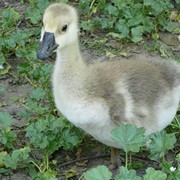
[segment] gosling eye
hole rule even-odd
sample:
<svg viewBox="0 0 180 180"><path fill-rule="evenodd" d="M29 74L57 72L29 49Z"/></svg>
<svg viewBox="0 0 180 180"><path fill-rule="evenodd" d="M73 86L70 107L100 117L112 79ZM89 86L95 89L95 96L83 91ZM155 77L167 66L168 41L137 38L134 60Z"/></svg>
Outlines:
<svg viewBox="0 0 180 180"><path fill-rule="evenodd" d="M62 27L62 32L66 32L68 25L67 24Z"/></svg>

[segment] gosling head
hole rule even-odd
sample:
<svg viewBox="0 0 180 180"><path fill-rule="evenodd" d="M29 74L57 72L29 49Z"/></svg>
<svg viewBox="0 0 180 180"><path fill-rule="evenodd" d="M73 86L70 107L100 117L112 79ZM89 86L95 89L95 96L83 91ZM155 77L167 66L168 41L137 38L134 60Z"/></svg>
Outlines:
<svg viewBox="0 0 180 180"><path fill-rule="evenodd" d="M57 50L57 49L61 49L69 45L78 39L78 17L75 9L72 7L68 5L59 3L56 3L51 5L45 10L43 18L43 26L41 31L41 35L40 42L41 42L39 51L37 53L37 57L42 60L44 60L51 56L53 52Z"/></svg>

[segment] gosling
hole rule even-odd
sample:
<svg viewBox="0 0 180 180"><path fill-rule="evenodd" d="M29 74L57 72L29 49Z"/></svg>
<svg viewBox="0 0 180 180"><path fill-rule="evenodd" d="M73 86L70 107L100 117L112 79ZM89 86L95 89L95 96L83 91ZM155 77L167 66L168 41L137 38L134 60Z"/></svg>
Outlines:
<svg viewBox="0 0 180 180"><path fill-rule="evenodd" d="M106 62L99 62L91 64L87 64L82 57L79 46L78 35L78 16L76 10L72 7L68 5L59 3L49 5L44 13L43 20L43 25L41 33L41 42L40 49L37 54L37 57L42 60L47 59L55 50L57 55L52 80L55 103L58 109L71 123L87 132L97 140L108 146L112 147L111 163L116 167L117 157L114 148L122 148L122 145L112 140L111 135L112 129L116 128L122 124L126 124L130 123L140 127L144 127L147 134L164 129L173 119L179 106L180 96L180 65L172 61L152 60L125 60Z"/></svg>

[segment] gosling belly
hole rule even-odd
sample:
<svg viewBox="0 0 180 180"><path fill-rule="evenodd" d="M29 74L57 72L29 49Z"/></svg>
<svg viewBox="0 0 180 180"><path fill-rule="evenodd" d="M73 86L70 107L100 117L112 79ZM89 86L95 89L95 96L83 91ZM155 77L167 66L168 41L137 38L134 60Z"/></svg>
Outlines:
<svg viewBox="0 0 180 180"><path fill-rule="evenodd" d="M115 127L113 125L109 124L108 125L100 128L96 125L92 128L85 127L81 127L82 129L93 137L98 141L108 146L117 148L122 149L122 144L119 143L114 141L113 139L112 141L112 136L111 132Z"/></svg>

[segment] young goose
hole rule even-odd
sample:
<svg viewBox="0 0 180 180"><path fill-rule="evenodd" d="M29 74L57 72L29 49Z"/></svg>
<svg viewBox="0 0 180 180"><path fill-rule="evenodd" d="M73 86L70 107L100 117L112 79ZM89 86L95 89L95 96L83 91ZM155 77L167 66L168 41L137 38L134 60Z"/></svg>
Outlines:
<svg viewBox="0 0 180 180"><path fill-rule="evenodd" d="M39 59L47 59L55 50L57 54L53 75L53 92L56 105L60 112L71 122L76 126L81 128L99 141L109 146L116 148L122 148L121 144L113 141L111 137L111 130L122 124L132 123L138 127L145 127L147 134L161 130L170 124L177 111L180 99L180 65L174 62L155 60L157 61L147 60L125 60L106 62L99 62L88 65L83 59L80 52L78 38L78 18L75 8L65 4L56 3L49 6L45 11L43 18L43 25L41 35L41 47L37 54ZM112 163L116 162L115 156L112 156Z"/></svg>

